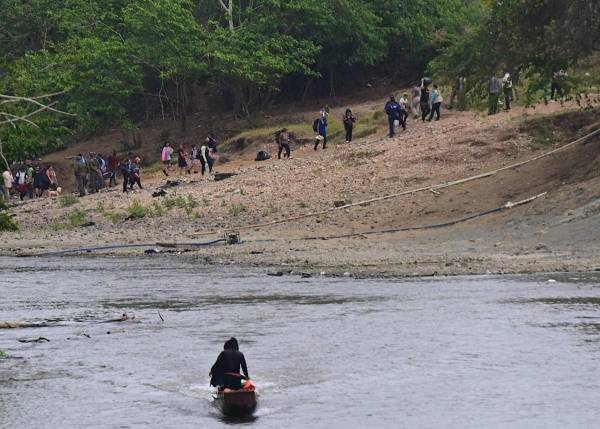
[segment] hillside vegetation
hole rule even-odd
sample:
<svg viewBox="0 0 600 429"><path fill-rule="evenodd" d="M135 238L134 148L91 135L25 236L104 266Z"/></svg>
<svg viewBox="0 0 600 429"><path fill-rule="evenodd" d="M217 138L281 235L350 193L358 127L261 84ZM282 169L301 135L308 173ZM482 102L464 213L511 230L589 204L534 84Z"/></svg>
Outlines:
<svg viewBox="0 0 600 429"><path fill-rule="evenodd" d="M415 80L426 73L451 84L459 75L466 76L473 103L479 100L489 74L510 71L532 97L544 92L553 70L585 62L598 50L600 5L595 0L510 0L499 2L483 0L447 0L443 2L416 0L70 0L3 0L0 12L0 93L26 96L56 94L53 105L76 116L67 116L48 111L35 117L35 125L24 120L13 126L12 118L29 114L36 106L4 102L0 111L0 141L8 161L18 161L43 154L70 142L83 140L118 127L134 141L141 123L159 119L178 123L182 130L188 129L190 116L201 112L209 132L222 131L221 112L229 112L255 126L260 111L279 103L315 97L333 97L365 85L380 86L385 83L399 86ZM567 90L590 84L598 76L586 76L570 81Z"/></svg>

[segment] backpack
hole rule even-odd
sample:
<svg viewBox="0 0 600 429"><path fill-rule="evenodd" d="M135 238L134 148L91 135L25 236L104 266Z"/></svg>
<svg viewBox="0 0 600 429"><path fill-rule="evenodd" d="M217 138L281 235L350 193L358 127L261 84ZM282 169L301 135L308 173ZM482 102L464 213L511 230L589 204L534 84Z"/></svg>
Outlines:
<svg viewBox="0 0 600 429"><path fill-rule="evenodd" d="M267 151L259 151L256 156L255 161L264 161L269 159L270 157L269 153L265 152Z"/></svg>
<svg viewBox="0 0 600 429"><path fill-rule="evenodd" d="M318 132L318 130L320 118L318 118L313 121L313 130L314 132Z"/></svg>

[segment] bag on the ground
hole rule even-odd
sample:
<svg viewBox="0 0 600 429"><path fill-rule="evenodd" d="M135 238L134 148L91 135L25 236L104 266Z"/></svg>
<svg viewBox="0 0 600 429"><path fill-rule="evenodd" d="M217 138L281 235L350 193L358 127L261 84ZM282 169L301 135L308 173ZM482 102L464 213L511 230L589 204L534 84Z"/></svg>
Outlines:
<svg viewBox="0 0 600 429"><path fill-rule="evenodd" d="M319 122L320 118L318 118L313 121L313 130L314 132L318 132Z"/></svg>
<svg viewBox="0 0 600 429"><path fill-rule="evenodd" d="M258 152L256 156L255 161L264 161L269 159L270 158L270 154L267 152L262 150Z"/></svg>

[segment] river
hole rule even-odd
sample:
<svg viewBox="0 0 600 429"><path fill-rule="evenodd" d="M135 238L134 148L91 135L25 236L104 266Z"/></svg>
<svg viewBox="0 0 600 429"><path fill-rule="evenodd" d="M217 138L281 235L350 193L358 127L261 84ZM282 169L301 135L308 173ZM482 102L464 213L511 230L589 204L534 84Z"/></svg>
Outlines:
<svg viewBox="0 0 600 429"><path fill-rule="evenodd" d="M190 259L160 258L81 258L25 259L0 258L0 319L50 323L47 327L0 330L0 347L9 357L0 360L0 428L218 428L233 425L256 428L506 428L596 428L600 419L600 273L496 277L492 276L390 280L287 276L269 277L265 270L203 265ZM261 394L255 418L239 422L222 418L212 403L207 374L225 339L236 336L247 359L251 375ZM135 316L136 321L101 323L125 313ZM51 340L43 343L22 343L17 340L41 337Z"/></svg>

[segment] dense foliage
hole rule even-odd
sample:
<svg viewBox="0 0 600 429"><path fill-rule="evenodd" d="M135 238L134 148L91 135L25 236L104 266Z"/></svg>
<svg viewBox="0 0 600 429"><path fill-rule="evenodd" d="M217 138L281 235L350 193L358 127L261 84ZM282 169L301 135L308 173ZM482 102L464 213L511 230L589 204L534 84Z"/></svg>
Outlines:
<svg viewBox="0 0 600 429"><path fill-rule="evenodd" d="M67 91L60 97L60 108L78 115L73 118L47 114L37 117L40 127L23 126L0 128L0 139L5 142L5 150L12 158L21 158L55 146L69 133L81 136L115 124L132 128L137 121L155 117L172 118L185 126L187 116L198 107L199 94L208 94L213 107L233 110L236 114L249 117L254 110L286 96L293 99L312 94L334 95L335 91L356 84L359 78L352 71L371 67L375 70L396 70L401 64L416 75L443 45L469 21L474 9L470 0L449 0L445 2L417 0L30 0L0 0L0 93L27 95Z"/></svg>
<svg viewBox="0 0 600 429"><path fill-rule="evenodd" d="M467 76L470 81L478 83L486 82L490 76L508 72L512 74L514 82L527 78L530 82L529 90L536 91L541 88L547 88L554 72L560 69L567 69L596 52L600 49L600 3L596 0L505 0L484 3L484 12L480 21L474 25L466 27L464 32L445 48L431 64L431 70L438 76L443 75L449 80L454 79L458 76Z"/></svg>
<svg viewBox="0 0 600 429"><path fill-rule="evenodd" d="M64 91L58 98L60 108L77 116L63 116L47 113L35 117L39 128L23 123L17 127L0 126L0 138L9 157L19 159L59 146L67 135L79 137L116 125L131 129L140 121L158 117L180 121L185 128L187 116L209 102L211 110L230 109L240 116L250 117L253 111L279 99L296 100L310 94L327 96L354 86L369 74L405 82L420 75L428 66L438 76L453 78L462 73L480 80L499 68L510 70L516 75L533 72L545 75L556 66L565 67L598 48L598 2L593 0L506 0L499 2L483 0L200 0L0 0L0 94L35 95ZM9 113L19 115L28 112L11 105Z"/></svg>

